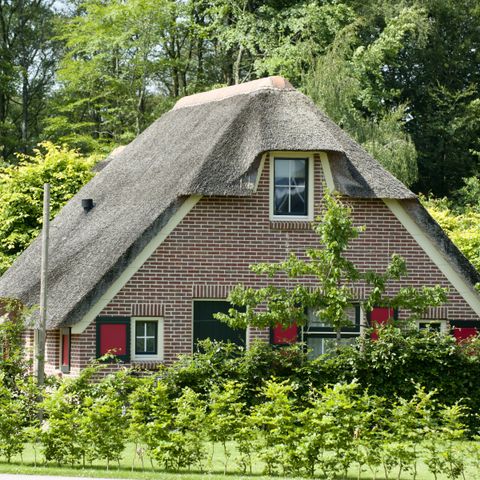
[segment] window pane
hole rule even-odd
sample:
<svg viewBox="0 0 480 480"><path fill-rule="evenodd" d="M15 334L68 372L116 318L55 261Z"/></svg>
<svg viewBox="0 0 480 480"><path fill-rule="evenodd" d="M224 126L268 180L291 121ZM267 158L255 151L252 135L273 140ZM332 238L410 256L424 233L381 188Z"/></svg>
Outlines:
<svg viewBox="0 0 480 480"><path fill-rule="evenodd" d="M309 310L308 308L308 326L315 327L323 327L328 326L325 322L321 321L321 319L315 315L315 314L314 310L310 308Z"/></svg>
<svg viewBox="0 0 480 480"><path fill-rule="evenodd" d="M148 338L147 341L147 348L146 353L155 353L156 347L156 339L154 338Z"/></svg>
<svg viewBox="0 0 480 480"><path fill-rule="evenodd" d="M139 321L137 321L135 327L135 333L136 337L139 336L144 336L144 328L145 322Z"/></svg>
<svg viewBox="0 0 480 480"><path fill-rule="evenodd" d="M135 343L135 353L138 354L144 353L144 339L142 338L136 338Z"/></svg>
<svg viewBox="0 0 480 480"><path fill-rule="evenodd" d="M290 202L291 204L290 213L295 214L305 214L306 212L305 189L305 187L297 187L290 190L291 197Z"/></svg>
<svg viewBox="0 0 480 480"><path fill-rule="evenodd" d="M306 342L307 346L310 351L308 353L308 357L311 359L315 358L319 356L324 353L324 340L326 339L319 337L307 337Z"/></svg>
<svg viewBox="0 0 480 480"><path fill-rule="evenodd" d="M275 173L275 185L289 185L289 160L281 159L275 159L275 165L274 169Z"/></svg>
<svg viewBox="0 0 480 480"><path fill-rule="evenodd" d="M322 354L334 352L336 348L337 342L335 337L308 336L306 340L306 343L309 349L313 350L308 354L310 358L315 358ZM349 338L342 337L339 342L341 346L353 345L356 341L356 337L347 337Z"/></svg>
<svg viewBox="0 0 480 480"><path fill-rule="evenodd" d="M351 323L351 326L349 325L341 328L343 332L345 328L347 333L355 332L359 332L360 329L359 318L357 318L359 305L347 307L345 311L347 318ZM316 316L313 309L308 309L308 317L307 332L309 327L320 327L324 328L329 327L327 331L330 330L333 332L334 330L328 322L322 320Z"/></svg>
<svg viewBox="0 0 480 480"><path fill-rule="evenodd" d="M275 214L289 214L289 187L275 187Z"/></svg>
<svg viewBox="0 0 480 480"><path fill-rule="evenodd" d="M146 322L147 326L147 336L155 336L156 334L156 322Z"/></svg>
<svg viewBox="0 0 480 480"><path fill-rule="evenodd" d="M294 160L290 160L291 184L299 186L305 186L306 180L306 159L296 159Z"/></svg>
<svg viewBox="0 0 480 480"><path fill-rule="evenodd" d="M357 308L354 306L349 306L345 311L346 315L350 321L352 327L356 325L357 323Z"/></svg>
<svg viewBox="0 0 480 480"><path fill-rule="evenodd" d="M420 330L425 329L432 331L440 332L441 330L441 324L437 322L429 323L431 322L423 322L419 323L419 328Z"/></svg>

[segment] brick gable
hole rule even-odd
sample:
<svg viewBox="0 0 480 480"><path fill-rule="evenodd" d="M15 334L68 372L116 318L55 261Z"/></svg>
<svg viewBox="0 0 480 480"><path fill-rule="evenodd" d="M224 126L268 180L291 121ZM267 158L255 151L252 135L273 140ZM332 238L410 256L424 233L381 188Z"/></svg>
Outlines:
<svg viewBox="0 0 480 480"><path fill-rule="evenodd" d="M178 354L192 352L192 303L195 298L224 299L231 287L238 283L259 287L267 285L269 281L250 272L249 265L261 261L273 262L283 260L291 250L301 256L306 248L318 246L318 240L307 222L269 221L269 162L267 157L258 185L257 193L250 197L203 197L102 311L101 316L129 316L160 311L164 319L164 353L167 364L174 361ZM366 225L366 231L352 243L348 256L362 269L385 270L391 254L398 253L406 259L409 275L403 282L392 286L389 293L393 293L400 285L441 285L452 289L448 306L430 315L448 315L448 319L479 320L477 316L396 218L381 199L366 200L346 198L346 202L351 206L356 225ZM93 323L82 334L72 335L72 374L85 366L90 358L95 357L95 324ZM315 215L319 214L325 181L319 158L316 154L314 185ZM249 337L268 339L268 332L251 329ZM278 277L277 284L290 284L286 278ZM365 294L364 286L358 285L359 298ZM314 281L306 278L305 283Z"/></svg>

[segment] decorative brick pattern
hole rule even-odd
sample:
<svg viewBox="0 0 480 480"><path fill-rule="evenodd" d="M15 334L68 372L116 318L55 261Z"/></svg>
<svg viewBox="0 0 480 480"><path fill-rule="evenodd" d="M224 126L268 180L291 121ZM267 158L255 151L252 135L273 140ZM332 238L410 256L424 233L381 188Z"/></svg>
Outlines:
<svg viewBox="0 0 480 480"><path fill-rule="evenodd" d="M355 286L350 289L351 294L354 299L358 299L360 301L364 299L365 297L365 287L363 286Z"/></svg>
<svg viewBox="0 0 480 480"><path fill-rule="evenodd" d="M234 285L223 285L219 284L215 285L206 285L204 284L200 285L194 284L192 287L192 298L197 299L224 299L228 296L229 292L233 289Z"/></svg>
<svg viewBox="0 0 480 480"><path fill-rule="evenodd" d="M305 248L318 246L318 238L305 222L271 222L269 218L269 163L267 158L256 193L250 197L204 197L198 203L111 301L101 314L107 316L121 316L142 315L150 309L158 308L164 320L164 361L171 364L179 354L192 352L192 301L197 298L225 299L233 285L241 283L254 287L267 286L272 280L253 274L248 267L251 263L281 261L292 251L303 258ZM402 255L407 263L409 274L406 279L392 285L388 293L393 294L402 286L440 285L450 288L449 305L445 312L435 311L429 312L430 318L437 318L447 311L449 319L479 320L475 314L381 200L377 199L349 199L345 201L351 206L355 225L366 225L366 231L352 243L348 256L361 270L384 271L393 252ZM82 335L72 335L71 374L77 374L95 355L95 326L93 322ZM315 215L319 215L324 182L320 159L315 156ZM269 331L250 328L248 334L248 343L256 339L269 340ZM295 281L279 274L274 282L284 286L294 285ZM359 300L368 294L366 285L359 284L356 290ZM51 355L58 354L58 332L56 342L51 340ZM313 286L314 278L303 278L302 283ZM118 366L108 365L107 371L114 370ZM406 312L400 312L400 317L405 316ZM58 365L58 358L53 364Z"/></svg>
<svg viewBox="0 0 480 480"><path fill-rule="evenodd" d="M290 221L270 221L270 231L286 231L307 230L311 230L311 223L307 222L297 221L298 222Z"/></svg>
<svg viewBox="0 0 480 480"><path fill-rule="evenodd" d="M164 313L164 305L161 303L141 303L137 304L132 304L131 315L135 317L163 317Z"/></svg>
<svg viewBox="0 0 480 480"><path fill-rule="evenodd" d="M423 314L421 318L424 319L438 320L443 319L449 319L449 310L448 306L442 306L438 307L431 307ZM456 318L450 318L453 320Z"/></svg>

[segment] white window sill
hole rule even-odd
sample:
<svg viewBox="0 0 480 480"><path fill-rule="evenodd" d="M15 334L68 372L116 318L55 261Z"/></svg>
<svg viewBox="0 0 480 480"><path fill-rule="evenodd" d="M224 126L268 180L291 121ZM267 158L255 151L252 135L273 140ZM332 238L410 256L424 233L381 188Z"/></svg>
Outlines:
<svg viewBox="0 0 480 480"><path fill-rule="evenodd" d="M313 216L309 215L307 216L272 216L270 217L270 221L282 221L286 222L291 221L295 221L312 222L313 220Z"/></svg>
<svg viewBox="0 0 480 480"><path fill-rule="evenodd" d="M163 358L159 356L156 356L147 355L143 356L132 356L131 361L136 363L155 362L162 362Z"/></svg>

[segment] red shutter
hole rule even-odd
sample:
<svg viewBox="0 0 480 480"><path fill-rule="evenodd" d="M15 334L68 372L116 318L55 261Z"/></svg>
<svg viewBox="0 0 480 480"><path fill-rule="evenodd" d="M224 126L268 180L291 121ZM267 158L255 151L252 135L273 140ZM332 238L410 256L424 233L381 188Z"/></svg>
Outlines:
<svg viewBox="0 0 480 480"><path fill-rule="evenodd" d="M123 323L119 324L113 323L105 323L99 325L99 331L100 339L99 352L100 356L104 355L109 352L118 355L127 355L127 324Z"/></svg>
<svg viewBox="0 0 480 480"><path fill-rule="evenodd" d="M374 307L369 316L370 320L370 326L374 328L380 325L385 325L389 320L394 318L394 309L386 307ZM371 335L371 339L376 340L378 339L378 334L375 330Z"/></svg>
<svg viewBox="0 0 480 480"><path fill-rule="evenodd" d="M459 343L477 335L478 331L477 328L473 327L454 327L453 330L453 334L455 338Z"/></svg>
<svg viewBox="0 0 480 480"><path fill-rule="evenodd" d="M70 365L70 361L69 356L70 358L69 351L70 350L69 343L69 339L67 335L62 335L62 366L68 366Z"/></svg>
<svg viewBox="0 0 480 480"><path fill-rule="evenodd" d="M71 353L71 341L70 328L65 328L60 330L61 334L61 368L62 372L67 373L70 371Z"/></svg>
<svg viewBox="0 0 480 480"><path fill-rule="evenodd" d="M272 344L276 345L280 345L291 344L296 343L298 339L298 328L296 324L294 324L286 328L284 328L280 325L275 326L272 330Z"/></svg>

